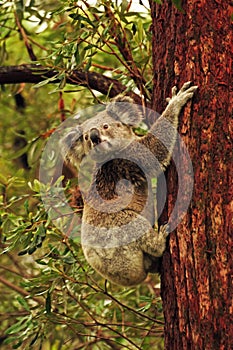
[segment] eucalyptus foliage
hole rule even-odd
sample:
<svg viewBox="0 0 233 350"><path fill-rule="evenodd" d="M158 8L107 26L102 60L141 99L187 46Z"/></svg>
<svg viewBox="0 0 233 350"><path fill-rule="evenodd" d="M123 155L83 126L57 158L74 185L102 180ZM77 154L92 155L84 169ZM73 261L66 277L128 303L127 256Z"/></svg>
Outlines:
<svg viewBox="0 0 233 350"><path fill-rule="evenodd" d="M1 0L0 5L0 57L1 65L17 65L32 62L57 71L56 76L52 78L46 78L36 85L17 84L10 86L2 86L1 92L0 129L0 245L1 253L0 272L1 295L0 318L0 341L6 349L140 349L161 349L163 329L162 310L158 287L154 277L136 288L121 288L106 282L87 265L82 252L78 236L74 239L68 237L51 222L40 198L42 184L37 180L39 163L42 150L48 138L65 117L69 117L79 110L94 103L107 100L108 94L102 95L95 90L67 84L67 76L74 70L85 72L97 72L116 79L126 86L126 91L134 90L150 100L153 76L151 62L151 20L147 3L140 6L140 11L130 5L130 1L97 1L95 5L90 5L88 1L42 1L27 0L13 1ZM72 188L72 181L67 181L65 190L68 197ZM75 207L76 212L81 216L81 207ZM75 230L80 231L80 225L76 225ZM140 1L132 1L139 5Z"/></svg>

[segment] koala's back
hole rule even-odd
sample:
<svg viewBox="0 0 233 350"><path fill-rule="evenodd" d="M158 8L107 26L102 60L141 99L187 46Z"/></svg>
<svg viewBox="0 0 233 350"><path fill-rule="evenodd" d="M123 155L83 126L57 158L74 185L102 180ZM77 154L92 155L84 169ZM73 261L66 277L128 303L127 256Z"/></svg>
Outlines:
<svg viewBox="0 0 233 350"><path fill-rule="evenodd" d="M144 280L148 271L145 267L145 256L140 246L139 239L144 232L150 230L153 225L154 217L153 201L151 197L151 190L145 175L138 165L129 160L120 158L116 158L102 165L93 178L93 182L86 196L82 225L82 245L85 257L95 270L96 270L104 277L118 284L127 286L132 285L136 285Z"/></svg>

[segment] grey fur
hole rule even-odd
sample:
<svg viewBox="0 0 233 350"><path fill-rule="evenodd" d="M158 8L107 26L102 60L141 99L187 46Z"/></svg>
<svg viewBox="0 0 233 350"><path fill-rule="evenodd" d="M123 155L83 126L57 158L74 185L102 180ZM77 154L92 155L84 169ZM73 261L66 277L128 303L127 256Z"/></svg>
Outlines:
<svg viewBox="0 0 233 350"><path fill-rule="evenodd" d="M91 179L89 183L81 188L84 202L84 208L82 222L82 247L86 258L93 268L105 278L120 285L127 286L135 285L142 282L146 277L148 272L156 272L158 259L164 253L168 231L166 224L159 228L155 222L152 192L150 178L157 176L166 168L170 161L177 135L178 117L182 108L193 95L197 88L187 81L178 93L176 88L172 88L172 97L168 99L168 106L152 127L148 134L143 137L139 137L134 134L132 127L141 122L143 114L140 106L134 105L128 97L117 97L106 109L73 130L60 142L64 159L77 167L80 172L81 179L86 176L87 166L91 164Z"/></svg>

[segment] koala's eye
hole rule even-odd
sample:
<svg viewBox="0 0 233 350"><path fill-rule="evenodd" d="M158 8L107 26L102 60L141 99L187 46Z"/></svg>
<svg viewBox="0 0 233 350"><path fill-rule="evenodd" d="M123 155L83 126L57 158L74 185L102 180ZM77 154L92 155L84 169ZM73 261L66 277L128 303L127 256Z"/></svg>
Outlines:
<svg viewBox="0 0 233 350"><path fill-rule="evenodd" d="M108 129L109 127L110 126L106 123L104 124L103 125L103 129Z"/></svg>
<svg viewBox="0 0 233 350"><path fill-rule="evenodd" d="M88 138L88 134L85 134L84 138L87 142Z"/></svg>

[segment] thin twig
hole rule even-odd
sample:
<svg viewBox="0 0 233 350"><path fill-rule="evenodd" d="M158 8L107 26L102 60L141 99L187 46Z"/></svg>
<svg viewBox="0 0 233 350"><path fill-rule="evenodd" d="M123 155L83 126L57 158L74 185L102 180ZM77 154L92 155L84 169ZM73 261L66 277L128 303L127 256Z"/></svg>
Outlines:
<svg viewBox="0 0 233 350"><path fill-rule="evenodd" d="M37 58L33 51L31 44L28 41L28 39L25 31L21 24L21 23L17 14L15 10L14 14L16 22L17 25L24 42L30 58L33 61L37 61Z"/></svg>

